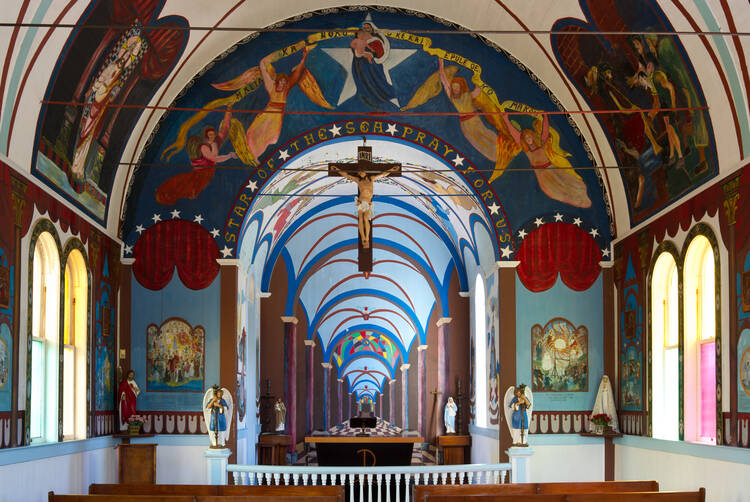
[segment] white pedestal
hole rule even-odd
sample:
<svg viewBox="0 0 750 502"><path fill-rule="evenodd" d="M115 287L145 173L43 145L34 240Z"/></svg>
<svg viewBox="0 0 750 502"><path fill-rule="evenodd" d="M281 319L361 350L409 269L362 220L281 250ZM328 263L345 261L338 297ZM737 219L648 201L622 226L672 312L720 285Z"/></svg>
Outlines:
<svg viewBox="0 0 750 502"><path fill-rule="evenodd" d="M509 457L511 465L511 483L526 483L530 482L531 475L530 477L531 466L530 461L533 451L531 447L512 447L505 451Z"/></svg>
<svg viewBox="0 0 750 502"><path fill-rule="evenodd" d="M231 454L231 450L227 448L221 449L207 449L204 453L204 457L206 458L207 478L207 484L212 485L224 485L228 484L227 470L228 458Z"/></svg>

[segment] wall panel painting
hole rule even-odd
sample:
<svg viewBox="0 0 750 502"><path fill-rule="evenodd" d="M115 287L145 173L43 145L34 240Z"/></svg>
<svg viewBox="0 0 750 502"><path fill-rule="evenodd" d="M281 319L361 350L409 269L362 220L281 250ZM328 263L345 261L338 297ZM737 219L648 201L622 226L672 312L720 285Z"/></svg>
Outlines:
<svg viewBox="0 0 750 502"><path fill-rule="evenodd" d="M150 324L147 328L147 348L146 352L147 388L148 392L202 392L204 388L204 373L205 329L201 326L193 327L183 319L177 318L170 318L160 325Z"/></svg>
<svg viewBox="0 0 750 502"><path fill-rule="evenodd" d="M556 318L549 321L543 326L537 324L532 327L531 334L532 360L532 392L588 392L588 330L584 325L576 327L569 321L563 318Z"/></svg>
<svg viewBox="0 0 750 502"><path fill-rule="evenodd" d="M2 338L0 338L0 389L3 389L6 385L8 383L10 371L10 354L8 348L8 346Z"/></svg>
<svg viewBox="0 0 750 502"><path fill-rule="evenodd" d="M742 331L738 344L737 351L738 364L737 368L738 378L738 411L742 413L750 413L750 328L747 328Z"/></svg>

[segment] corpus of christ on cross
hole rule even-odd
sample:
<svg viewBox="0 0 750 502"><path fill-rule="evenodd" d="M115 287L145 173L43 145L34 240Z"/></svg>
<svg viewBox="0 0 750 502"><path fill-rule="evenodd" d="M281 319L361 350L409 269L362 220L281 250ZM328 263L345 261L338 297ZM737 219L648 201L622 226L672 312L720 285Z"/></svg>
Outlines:
<svg viewBox="0 0 750 502"><path fill-rule="evenodd" d="M358 194L355 200L357 212L359 241L358 250L358 270L368 275L372 270L372 219L374 214L373 209L373 183L377 180L389 176L401 176L401 163L383 163L373 162L372 147L366 145L366 137L363 137L363 145L358 147L357 162L328 163L328 176L340 176L358 184Z"/></svg>

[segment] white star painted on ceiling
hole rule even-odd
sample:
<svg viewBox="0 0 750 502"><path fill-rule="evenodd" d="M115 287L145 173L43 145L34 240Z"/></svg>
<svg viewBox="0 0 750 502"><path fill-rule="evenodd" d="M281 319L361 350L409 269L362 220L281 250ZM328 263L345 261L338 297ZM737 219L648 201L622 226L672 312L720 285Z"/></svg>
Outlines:
<svg viewBox="0 0 750 502"><path fill-rule="evenodd" d="M606 249L606 248L601 250L602 254L603 257L607 257L607 259L610 255L610 253L609 249Z"/></svg>
<svg viewBox="0 0 750 502"><path fill-rule="evenodd" d="M132 252L132 246L126 245L124 247L124 253L127 254L131 254Z"/></svg>
<svg viewBox="0 0 750 502"><path fill-rule="evenodd" d="M279 151L279 159L283 161L285 161L291 156L288 154L288 150L283 150Z"/></svg>
<svg viewBox="0 0 750 502"><path fill-rule="evenodd" d="M498 212L500 208L497 204L493 202L494 203L490 206L488 206L488 210L489 209L491 214L498 214Z"/></svg>
<svg viewBox="0 0 750 502"><path fill-rule="evenodd" d="M171 212L171 216L173 219L181 217L180 216L180 211L175 209Z"/></svg>
<svg viewBox="0 0 750 502"><path fill-rule="evenodd" d="M582 224L582 220L580 218L576 217L573 221L573 224L577 226L580 226Z"/></svg>
<svg viewBox="0 0 750 502"><path fill-rule="evenodd" d="M248 189L252 192L256 190L257 188L257 182L253 181L249 181L246 187Z"/></svg>
<svg viewBox="0 0 750 502"><path fill-rule="evenodd" d="M196 215L193 221L199 224L201 224L204 218L203 219L202 215L198 214L199 215Z"/></svg>
<svg viewBox="0 0 750 502"><path fill-rule="evenodd" d="M460 166L464 166L463 165L464 158L461 157L457 155L456 156L452 161L452 162L456 167Z"/></svg>
<svg viewBox="0 0 750 502"><path fill-rule="evenodd" d="M534 222L534 224L538 227L544 224L544 222L542 218L537 217Z"/></svg>
<svg viewBox="0 0 750 502"><path fill-rule="evenodd" d="M398 132L396 125L392 123L389 123L387 129L386 127L386 132L392 135L392 136Z"/></svg>
<svg viewBox="0 0 750 502"><path fill-rule="evenodd" d="M332 137L335 137L340 135L340 127L334 124L331 129L327 130L331 133Z"/></svg>
<svg viewBox="0 0 750 502"><path fill-rule="evenodd" d="M593 237L597 237L599 234L597 229L596 228L592 228L589 232L589 234Z"/></svg>
<svg viewBox="0 0 750 502"><path fill-rule="evenodd" d="M136 231L139 235L140 234L146 229L141 225L137 225L136 227Z"/></svg>
<svg viewBox="0 0 750 502"><path fill-rule="evenodd" d="M223 246L225 247L220 251L221 253L223 258L228 258L232 253L232 249L227 246Z"/></svg>
<svg viewBox="0 0 750 502"><path fill-rule="evenodd" d="M556 222L562 221L563 217L563 215L559 213L556 213L554 216L555 223Z"/></svg>
<svg viewBox="0 0 750 502"><path fill-rule="evenodd" d="M501 249L501 254L502 258L506 258L510 257L513 251L511 250L510 246L506 246L502 248Z"/></svg>
<svg viewBox="0 0 750 502"><path fill-rule="evenodd" d="M338 100L337 107L355 95L357 91L357 87L352 74L353 53L350 48L327 48L321 50L341 65L346 73L344 84ZM392 81L389 72L417 51L414 49L391 49L389 55L382 64L383 71L387 82L392 85ZM396 97L390 100L397 106L401 107Z"/></svg>
<svg viewBox="0 0 750 502"><path fill-rule="evenodd" d="M154 214L152 217L153 222L156 223L161 221L161 217L160 214Z"/></svg>
<svg viewBox="0 0 750 502"><path fill-rule="evenodd" d="M211 235L215 238L218 238L219 234L220 233L218 229L214 228L210 231Z"/></svg>
<svg viewBox="0 0 750 502"><path fill-rule="evenodd" d="M528 234L525 230L521 229L518 233L519 238L524 239Z"/></svg>

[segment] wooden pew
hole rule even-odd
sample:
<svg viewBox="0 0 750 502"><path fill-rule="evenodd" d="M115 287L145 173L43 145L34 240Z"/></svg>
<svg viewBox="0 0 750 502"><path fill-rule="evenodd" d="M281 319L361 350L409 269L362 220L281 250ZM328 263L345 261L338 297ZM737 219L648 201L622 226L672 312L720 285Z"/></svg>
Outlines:
<svg viewBox="0 0 750 502"><path fill-rule="evenodd" d="M607 481L605 482L588 482L572 483L568 482L552 483L495 484L461 485L416 485L414 495L415 501L420 502L428 495L460 495L464 496L485 495L518 495L551 494L600 493L641 492L658 491L659 486L657 481Z"/></svg>
<svg viewBox="0 0 750 502"><path fill-rule="evenodd" d="M195 502L195 497L192 495L127 495L98 494L92 495L59 495L51 491L48 494L48 502Z"/></svg>
<svg viewBox="0 0 750 502"><path fill-rule="evenodd" d="M204 495L220 495L219 489L221 487L217 485L159 484L143 485L135 484L90 484L88 494L117 495L189 495L193 496Z"/></svg>
<svg viewBox="0 0 750 502"><path fill-rule="evenodd" d="M209 496L262 496L266 497L291 496L301 496L332 497L343 502L344 498L344 487L328 485L323 486L317 485L298 486L230 485L192 485L170 484L142 485L120 484L90 484L89 489L89 494L118 495L191 495L200 497Z"/></svg>
<svg viewBox="0 0 750 502"><path fill-rule="evenodd" d="M544 494L550 493L555 494L599 493L643 492L659 492L659 485L657 481L605 481L603 482L567 482L537 483L537 493Z"/></svg>
<svg viewBox="0 0 750 502"><path fill-rule="evenodd" d="M240 495L236 496L228 495L223 496L199 496L195 497L195 502L268 502L270 500L268 495ZM294 495L274 495L272 500L282 502L344 502L343 495L340 497L336 496Z"/></svg>
<svg viewBox="0 0 750 502"><path fill-rule="evenodd" d="M422 498L416 500L416 502L457 502L469 499L473 502L705 502L705 489L701 488L695 492L632 492L610 493L564 494L532 494L480 495L447 494L431 495L426 495Z"/></svg>

